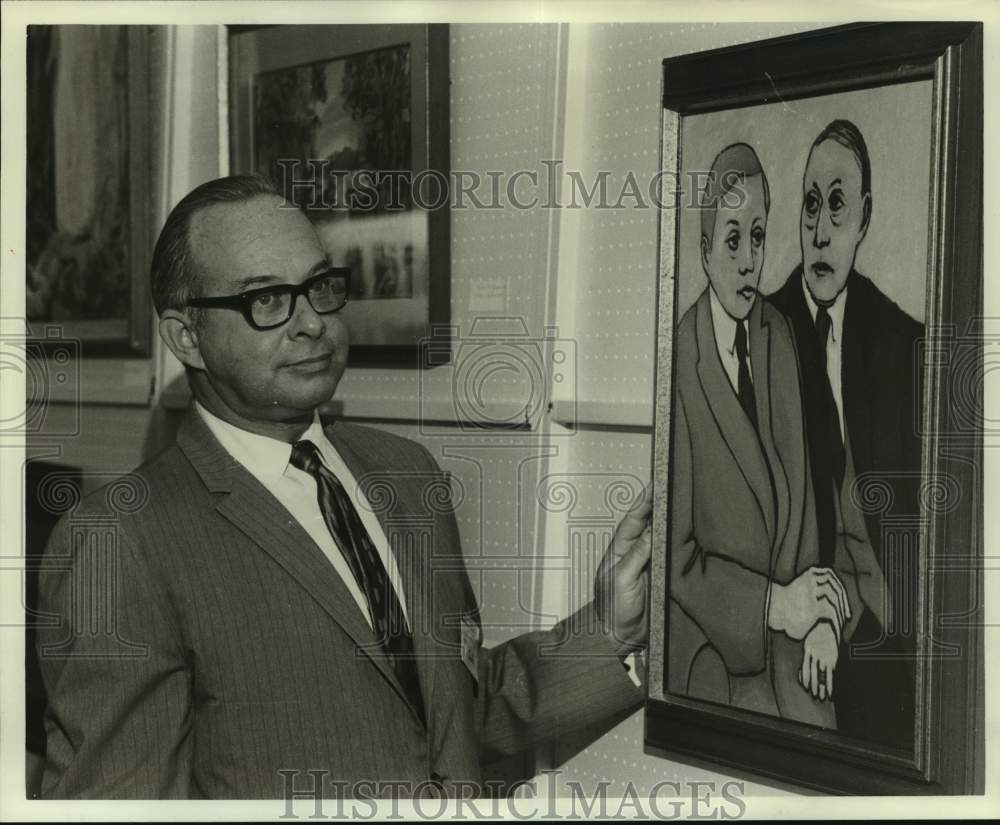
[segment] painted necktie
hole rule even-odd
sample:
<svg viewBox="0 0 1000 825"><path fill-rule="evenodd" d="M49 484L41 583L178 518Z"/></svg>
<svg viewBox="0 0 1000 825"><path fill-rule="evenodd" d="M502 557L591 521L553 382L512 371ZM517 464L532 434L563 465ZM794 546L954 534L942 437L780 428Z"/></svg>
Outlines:
<svg viewBox="0 0 1000 825"><path fill-rule="evenodd" d="M746 327L744 321L737 322L735 337L735 348L739 363L738 376L738 395L740 403L756 430L758 426L755 393L749 370Z"/></svg>
<svg viewBox="0 0 1000 825"><path fill-rule="evenodd" d="M832 322L826 307L819 305L815 320L821 362L823 371L822 380L827 395L827 426L826 430L829 441L832 466L838 488L842 483L844 478L846 458L844 444L839 421L839 414L827 371L827 344L831 335Z"/></svg>

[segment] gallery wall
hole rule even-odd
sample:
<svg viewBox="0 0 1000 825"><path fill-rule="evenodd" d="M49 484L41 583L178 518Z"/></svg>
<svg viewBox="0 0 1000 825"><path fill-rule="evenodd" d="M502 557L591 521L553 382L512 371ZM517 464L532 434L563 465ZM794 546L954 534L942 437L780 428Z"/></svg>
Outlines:
<svg viewBox="0 0 1000 825"><path fill-rule="evenodd" d="M651 208L455 210L452 215L452 321L458 330L453 365L421 373L397 369L350 368L338 392L339 414L423 441L452 475L463 545L483 612L487 644L548 623L588 598L592 569L626 503L650 475L657 210ZM587 181L604 169L615 197L629 172L647 182L658 169L660 61L665 57L792 32L790 26L638 25L574 25L455 25L451 27L451 162L453 170L538 170L541 159L560 158ZM227 167L225 132L219 128L225 86L218 83L221 34L215 27L180 27L167 35L168 80L159 117L164 136L159 221L184 193ZM92 473L127 472L170 436L186 400L180 367L157 343L150 363L119 367L155 374L153 403L101 403L99 394L78 413L73 404L55 405L47 422L53 432L77 415L80 437L58 440L62 460ZM539 768L563 766L563 781L610 781L612 795L629 781L646 790L661 779L719 779L721 775L642 755L642 715L640 711L584 749L582 740L565 740L539 754ZM527 352L485 380L476 367L486 359ZM470 423L508 422L523 415L519 429L471 428ZM544 379L522 365L538 358Z"/></svg>

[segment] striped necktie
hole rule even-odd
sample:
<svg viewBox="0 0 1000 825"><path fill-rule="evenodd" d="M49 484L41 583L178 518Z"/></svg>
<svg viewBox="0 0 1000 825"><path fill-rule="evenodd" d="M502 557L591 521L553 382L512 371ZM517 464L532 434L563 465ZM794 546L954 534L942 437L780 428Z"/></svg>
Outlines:
<svg viewBox="0 0 1000 825"><path fill-rule="evenodd" d="M292 465L312 476L316 481L318 503L328 529L338 545L366 599L375 634L392 664L393 669L411 704L426 726L424 703L413 651L413 642L401 605L377 550L350 497L339 480L323 463L315 445L306 439L293 445L290 461Z"/></svg>

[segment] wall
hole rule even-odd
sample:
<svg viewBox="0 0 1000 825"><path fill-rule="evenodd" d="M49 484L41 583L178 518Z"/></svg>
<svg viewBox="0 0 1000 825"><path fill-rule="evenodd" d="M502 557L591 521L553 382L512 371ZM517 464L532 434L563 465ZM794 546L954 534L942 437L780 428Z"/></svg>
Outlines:
<svg viewBox="0 0 1000 825"><path fill-rule="evenodd" d="M588 598L593 568L629 498L648 477L650 464L657 212L648 208L535 209L455 210L452 216L452 318L459 335L453 366L421 373L384 369L349 369L337 394L343 415L421 440L453 474L464 549L483 610L487 644L551 622ZM660 60L667 56L785 33L791 27L686 25L668 26L453 25L451 29L451 150L453 170L540 171L540 160L558 158L587 181L607 169L612 202L629 171L645 182L658 170ZM170 58L161 115L164 135L160 215L190 188L226 169L225 139L218 129L218 29L182 26L167 33ZM153 357L157 407L90 404L83 408L79 438L64 441L62 459L102 473L131 469L176 423L181 370L158 345ZM583 750L581 738L564 740L540 754L540 767L562 764L564 780L608 780L619 793L629 779L645 790L660 778L714 778L718 775L643 756L641 711ZM524 422L519 429L468 428L468 422ZM54 407L51 427L75 414L71 406Z"/></svg>

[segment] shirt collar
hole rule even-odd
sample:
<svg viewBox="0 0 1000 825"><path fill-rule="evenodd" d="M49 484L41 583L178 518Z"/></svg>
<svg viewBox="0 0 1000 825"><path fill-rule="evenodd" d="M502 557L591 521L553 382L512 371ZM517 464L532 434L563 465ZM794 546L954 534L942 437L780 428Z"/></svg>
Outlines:
<svg viewBox="0 0 1000 825"><path fill-rule="evenodd" d="M720 354L726 353L732 356L735 352L735 340L738 321L728 314L722 305L713 288L709 286L709 298L714 331L717 347ZM747 340L747 350L749 354L749 334Z"/></svg>
<svg viewBox="0 0 1000 825"><path fill-rule="evenodd" d="M292 445L281 440L249 432L219 418L196 401L195 408L211 431L230 455L241 464L267 488L271 489L283 475L290 461ZM311 425L300 438L312 441L323 457L327 458L327 442L317 410Z"/></svg>
<svg viewBox="0 0 1000 825"><path fill-rule="evenodd" d="M842 334L848 286L846 285L827 308L831 321L831 338L835 343L840 342ZM804 275L802 281L802 287L807 305L814 323L819 307L809 290Z"/></svg>

